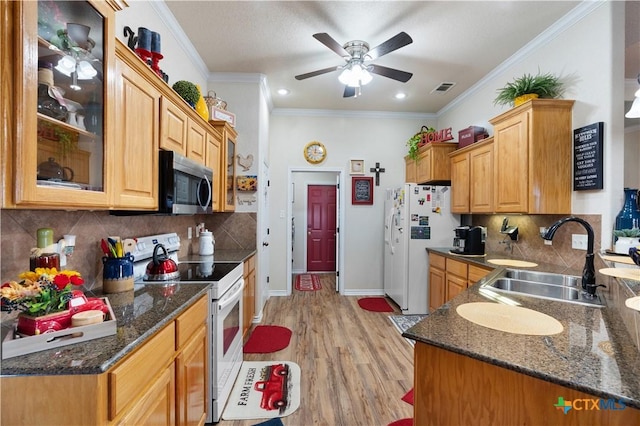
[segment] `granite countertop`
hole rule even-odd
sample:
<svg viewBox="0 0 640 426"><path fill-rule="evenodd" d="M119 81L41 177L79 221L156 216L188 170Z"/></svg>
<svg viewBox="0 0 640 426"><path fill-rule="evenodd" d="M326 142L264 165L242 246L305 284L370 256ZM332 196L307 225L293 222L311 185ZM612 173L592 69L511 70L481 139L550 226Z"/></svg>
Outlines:
<svg viewBox="0 0 640 426"><path fill-rule="evenodd" d="M405 337L441 348L603 398L621 399L628 405L640 409L640 353L633 343L617 310L611 307L597 308L575 304L502 293L502 295L518 302L524 307L552 316L562 323L564 330L561 334L546 336L535 336L506 333L483 327L466 320L457 314L456 308L467 302L492 302L478 291L483 284L503 268L486 262L487 258L465 258L463 260L496 268L488 276L448 302L404 333ZM536 269L551 272L571 273L558 267L539 265ZM428 249L435 252L455 258L461 257L448 253L448 249Z"/></svg>
<svg viewBox="0 0 640 426"><path fill-rule="evenodd" d="M164 284L136 284L133 290L121 293L103 294L100 288L84 292L89 297L100 297L107 296L115 315L117 329L116 334L100 338L2 360L0 374L4 376L13 375L53 375L98 374L105 372L142 343L172 321L207 292L209 284L190 283L169 287ZM15 321L15 314L2 313L2 340L10 332Z"/></svg>

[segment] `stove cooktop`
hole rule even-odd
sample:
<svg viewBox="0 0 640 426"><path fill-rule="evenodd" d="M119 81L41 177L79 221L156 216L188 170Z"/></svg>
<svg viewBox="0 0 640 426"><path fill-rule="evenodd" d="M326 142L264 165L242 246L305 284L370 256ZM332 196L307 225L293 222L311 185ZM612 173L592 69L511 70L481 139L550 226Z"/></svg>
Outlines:
<svg viewBox="0 0 640 426"><path fill-rule="evenodd" d="M214 264L198 262L198 263L178 263L178 269L180 273L180 282L217 282L223 279L232 271L241 264L239 263L212 263Z"/></svg>

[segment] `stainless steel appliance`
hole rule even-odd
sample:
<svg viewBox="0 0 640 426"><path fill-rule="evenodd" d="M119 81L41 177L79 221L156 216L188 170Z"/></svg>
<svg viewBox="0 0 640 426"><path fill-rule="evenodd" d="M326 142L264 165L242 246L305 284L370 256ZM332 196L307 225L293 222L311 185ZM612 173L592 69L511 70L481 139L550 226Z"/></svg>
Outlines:
<svg viewBox="0 0 640 426"><path fill-rule="evenodd" d="M159 165L159 212L171 214L200 214L212 212L213 189L213 174L212 170L186 157L172 151L161 151Z"/></svg>
<svg viewBox="0 0 640 426"><path fill-rule="evenodd" d="M181 240L176 233L171 233L138 238L133 254L135 258L134 267L134 287L145 285L188 285L192 283L209 284L209 321L207 325L211 343L208 358L210 362L208 379L211 403L207 417L207 423L218 422L237 376L243 361L242 314L242 295L244 287L243 274L243 264L238 262L214 262L213 256L202 256L197 260L181 261L177 258ZM177 263L179 275L177 279L156 281L145 280L148 263L152 258L158 244L162 244L167 253L167 257Z"/></svg>
<svg viewBox="0 0 640 426"><path fill-rule="evenodd" d="M460 216L450 213L450 188L446 186L406 184L393 189L387 189L385 203L384 292L398 304L403 314L428 314L428 254L425 247L447 247L451 244L449 230L460 224Z"/></svg>

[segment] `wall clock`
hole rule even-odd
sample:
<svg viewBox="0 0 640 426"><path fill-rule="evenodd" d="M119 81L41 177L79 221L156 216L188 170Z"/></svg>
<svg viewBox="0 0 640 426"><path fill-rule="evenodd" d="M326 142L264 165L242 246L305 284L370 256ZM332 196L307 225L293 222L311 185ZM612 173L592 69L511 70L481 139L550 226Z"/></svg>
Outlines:
<svg viewBox="0 0 640 426"><path fill-rule="evenodd" d="M312 141L305 146L304 151L304 156L307 162L313 164L317 164L323 161L326 157L327 152L325 146L321 143L316 141Z"/></svg>

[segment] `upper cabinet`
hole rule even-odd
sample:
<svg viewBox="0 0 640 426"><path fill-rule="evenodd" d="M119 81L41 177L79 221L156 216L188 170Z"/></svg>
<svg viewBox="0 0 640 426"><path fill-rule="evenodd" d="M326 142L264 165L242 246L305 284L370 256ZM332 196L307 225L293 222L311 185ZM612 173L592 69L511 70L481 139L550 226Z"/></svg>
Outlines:
<svg viewBox="0 0 640 426"><path fill-rule="evenodd" d="M222 134L222 151L220 155L221 162L220 167L222 174L222 179L220 179L218 187L218 198L220 206L220 211L235 211L235 196L236 192L235 179L235 157L236 153L235 149L237 134L234 128L228 122L219 120L211 120L208 122ZM219 175L214 169L214 178Z"/></svg>
<svg viewBox="0 0 640 426"><path fill-rule="evenodd" d="M437 142L435 143L429 143L422 147L418 151L418 157L415 161L408 157L405 157L406 167L405 182L414 182L418 184L444 184L448 185L451 179L451 172L448 154L456 150L458 143Z"/></svg>
<svg viewBox="0 0 640 426"><path fill-rule="evenodd" d="M112 75L115 65L115 41L114 26L116 1L40 1L36 2L2 2L3 21L13 25L2 25L2 74L12 77L10 82L3 79L2 90L4 172L3 207L92 208L108 207L113 189L108 179L109 169L107 160L113 153L113 143L115 139L114 110L115 87Z"/></svg>
<svg viewBox="0 0 640 426"><path fill-rule="evenodd" d="M571 214L572 168L572 110L574 100L534 99L514 108L494 118L489 122L494 126L494 154L495 212L500 213L561 214Z"/></svg>
<svg viewBox="0 0 640 426"><path fill-rule="evenodd" d="M117 137L111 163L114 192L113 205L119 209L158 210L158 180L160 116L160 92L153 84L155 76L144 72L147 67L126 45L117 40L116 53L116 130ZM130 159L137 159L133 163Z"/></svg>
<svg viewBox="0 0 640 426"><path fill-rule="evenodd" d="M451 174L451 208L453 213L490 213L494 211L494 161L493 138L488 138L483 141L466 147L450 154Z"/></svg>

